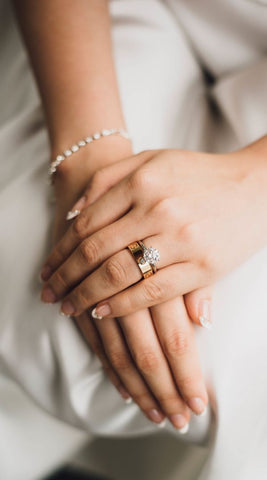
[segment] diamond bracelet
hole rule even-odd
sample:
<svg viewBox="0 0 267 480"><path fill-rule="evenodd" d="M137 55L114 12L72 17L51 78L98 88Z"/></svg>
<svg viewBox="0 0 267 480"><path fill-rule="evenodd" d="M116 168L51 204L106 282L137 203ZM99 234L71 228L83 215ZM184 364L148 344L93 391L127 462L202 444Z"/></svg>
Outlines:
<svg viewBox="0 0 267 480"><path fill-rule="evenodd" d="M51 181L52 177L55 172L56 172L57 168L64 160L72 155L80 149L88 144L101 138L113 135L117 135L121 136L126 139L130 140L128 132L123 129L119 128L120 129L104 129L98 132L94 133L94 134L83 139L74 144L68 149L67 149L61 154L57 155L56 159L53 161L51 163L48 170L48 174Z"/></svg>

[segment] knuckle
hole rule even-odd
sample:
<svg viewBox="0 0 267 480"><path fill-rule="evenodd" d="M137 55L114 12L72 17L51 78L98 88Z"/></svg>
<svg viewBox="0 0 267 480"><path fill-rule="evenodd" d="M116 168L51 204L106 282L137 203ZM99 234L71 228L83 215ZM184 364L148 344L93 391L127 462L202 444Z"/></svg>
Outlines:
<svg viewBox="0 0 267 480"><path fill-rule="evenodd" d="M139 407L143 408L143 409L151 407L149 406L151 405L153 409L154 403L154 402L151 396L148 391L143 391L139 392L134 392L132 393L132 397L135 403L139 405ZM151 404L152 402L152 406Z"/></svg>
<svg viewBox="0 0 267 480"><path fill-rule="evenodd" d="M154 282L154 281L151 280L146 283L147 282L143 282L143 287L144 285L143 291L145 298L146 301L150 303L151 301L152 303L161 301L163 298L163 293L164 293L161 286Z"/></svg>
<svg viewBox="0 0 267 480"><path fill-rule="evenodd" d="M170 393L163 392L159 392L157 395L157 399L162 406L167 410L169 409L173 409L173 406L176 406L178 401L179 401L179 396L178 392L174 393L168 392Z"/></svg>
<svg viewBox="0 0 267 480"><path fill-rule="evenodd" d="M197 226L195 223L185 223L180 230L180 234L183 240L186 244L193 245L198 245L200 237Z"/></svg>
<svg viewBox="0 0 267 480"><path fill-rule="evenodd" d="M79 252L81 256L82 260L89 264L93 264L96 263L99 257L99 248L96 243L91 239L85 239L87 240L83 241L79 247Z"/></svg>
<svg viewBox="0 0 267 480"><path fill-rule="evenodd" d="M54 268L56 265L60 265L64 260L64 256L62 250L56 245L53 250L51 255L48 260L47 263L49 263L49 259L51 262L51 257L53 258L53 262Z"/></svg>
<svg viewBox="0 0 267 480"><path fill-rule="evenodd" d="M77 216L73 223L73 229L76 236L79 240L81 240L85 238L88 226L88 221L87 217L83 214L81 212L81 214Z"/></svg>
<svg viewBox="0 0 267 480"><path fill-rule="evenodd" d="M114 259L111 259L106 262L104 269L105 271L105 276L108 283L109 284L111 284L115 286L120 286L125 284L126 282L126 272L124 268L120 263L119 261Z"/></svg>
<svg viewBox="0 0 267 480"><path fill-rule="evenodd" d="M166 198L162 199L156 204L155 209L155 213L161 218L165 219L165 218L169 219L169 218L176 223L178 218L178 211L177 206L173 200L172 198Z"/></svg>
<svg viewBox="0 0 267 480"><path fill-rule="evenodd" d="M163 349L167 356L176 358L185 354L188 350L189 344L189 340L187 335L186 332L181 331L177 331L172 333L163 343Z"/></svg>
<svg viewBox="0 0 267 480"><path fill-rule="evenodd" d="M140 168L140 169L136 171L133 175L131 175L129 180L130 186L129 184L130 189L134 191L138 191L147 192L148 188L150 190L151 187L153 187L153 177L149 170L146 168Z"/></svg>
<svg viewBox="0 0 267 480"><path fill-rule="evenodd" d="M182 391L192 391L194 386L196 382L194 381L193 377L189 376L186 376L179 379L179 389Z"/></svg>
<svg viewBox="0 0 267 480"><path fill-rule="evenodd" d="M53 276L53 283L58 284L61 288L62 289L66 290L68 287L69 286L67 280L66 280L62 271L59 270L55 272Z"/></svg>
<svg viewBox="0 0 267 480"><path fill-rule="evenodd" d="M102 169L97 170L93 176L92 179L91 183L91 187L96 188L102 186L105 181L106 177L105 169L104 168L100 168Z"/></svg>
<svg viewBox="0 0 267 480"><path fill-rule="evenodd" d="M127 353L124 352L119 350L112 350L109 352L109 356L110 362L115 370L120 371L124 371L129 369L129 359Z"/></svg>
<svg viewBox="0 0 267 480"><path fill-rule="evenodd" d="M157 369L159 365L159 360L156 354L151 350L145 350L139 352L135 354L135 360L138 367L141 372L145 374L149 374L154 373Z"/></svg>

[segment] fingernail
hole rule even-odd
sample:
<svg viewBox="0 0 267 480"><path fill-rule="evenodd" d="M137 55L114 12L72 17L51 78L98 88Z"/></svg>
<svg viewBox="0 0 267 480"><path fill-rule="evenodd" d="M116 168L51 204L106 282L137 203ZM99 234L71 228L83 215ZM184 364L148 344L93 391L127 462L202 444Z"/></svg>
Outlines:
<svg viewBox="0 0 267 480"><path fill-rule="evenodd" d="M86 196L82 196L75 204L76 205L74 205L72 210L81 210L81 209L84 205L86 202L87 198Z"/></svg>
<svg viewBox="0 0 267 480"><path fill-rule="evenodd" d="M67 300L63 302L61 306L61 312L66 315L71 315L75 313L75 309L71 301Z"/></svg>
<svg viewBox="0 0 267 480"><path fill-rule="evenodd" d="M98 319L101 320L102 318L102 316L98 315L96 312L96 308L95 308L91 311L91 315L94 319Z"/></svg>
<svg viewBox="0 0 267 480"><path fill-rule="evenodd" d="M59 313L63 316L67 318L71 318L71 316L70 315L63 313L65 312L60 311Z"/></svg>
<svg viewBox="0 0 267 480"><path fill-rule="evenodd" d="M198 397L192 397L188 402L189 406L194 413L198 415L201 415L204 411L206 407L202 399Z"/></svg>
<svg viewBox="0 0 267 480"><path fill-rule="evenodd" d="M174 427L180 430L185 428L186 427L188 423L185 417L181 414L173 414L175 415L171 415L169 418Z"/></svg>
<svg viewBox="0 0 267 480"><path fill-rule="evenodd" d="M46 265L42 268L40 275L40 276L43 281L47 281L48 280L52 273L52 268L50 266Z"/></svg>
<svg viewBox="0 0 267 480"><path fill-rule="evenodd" d="M212 327L211 318L211 302L210 300L202 299L199 303L199 321L201 325L205 328L209 329Z"/></svg>
<svg viewBox="0 0 267 480"><path fill-rule="evenodd" d="M188 423L182 428L178 429L178 431L182 434L186 434L188 432L189 428L189 423Z"/></svg>
<svg viewBox="0 0 267 480"><path fill-rule="evenodd" d="M80 214L80 210L76 209L74 210L72 210L67 213L66 220L68 221L76 217Z"/></svg>
<svg viewBox="0 0 267 480"><path fill-rule="evenodd" d="M165 419L161 422L156 424L157 427L161 429L165 427L166 425L166 419Z"/></svg>
<svg viewBox="0 0 267 480"><path fill-rule="evenodd" d="M131 397L125 388L121 386L119 386L118 389L118 391L125 402L127 404L133 403L131 402L133 401Z"/></svg>
<svg viewBox="0 0 267 480"><path fill-rule="evenodd" d="M162 423L165 419L163 414L162 414L156 409L152 409L146 412L146 413L148 417L150 420L158 425Z"/></svg>
<svg viewBox="0 0 267 480"><path fill-rule="evenodd" d="M106 303L96 307L93 309L91 315L94 317L92 318L101 319L106 316L111 314L111 309L108 303Z"/></svg>
<svg viewBox="0 0 267 480"><path fill-rule="evenodd" d="M47 286L47 287L44 288L42 292L42 300L47 303L55 303L56 301L56 296L52 289L50 289L52 288Z"/></svg>
<svg viewBox="0 0 267 480"><path fill-rule="evenodd" d="M207 414L208 410L208 409L207 405L204 410L199 414L197 414L197 416L202 417L203 417Z"/></svg>

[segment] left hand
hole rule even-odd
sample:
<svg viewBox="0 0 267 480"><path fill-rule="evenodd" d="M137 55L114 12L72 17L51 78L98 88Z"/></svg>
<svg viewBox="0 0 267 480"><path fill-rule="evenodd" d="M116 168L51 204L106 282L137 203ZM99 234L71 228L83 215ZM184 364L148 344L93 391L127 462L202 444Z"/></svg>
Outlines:
<svg viewBox="0 0 267 480"><path fill-rule="evenodd" d="M265 176L260 189L257 165L265 159L257 143L239 151L223 155L216 155L176 150L148 151L117 163L136 162L137 168L90 206L85 209L56 246L46 262L53 272L43 290L43 301L49 288L53 292L55 301L65 298L61 308L64 313L76 316L106 298L95 310L100 317L115 317L124 316L194 290L202 286L210 284L242 262L265 244L267 236L267 226L263 222L266 207L262 193L267 184ZM147 247L152 246L159 249L161 257L156 274L140 283L141 274L126 246L137 239L142 239Z"/></svg>

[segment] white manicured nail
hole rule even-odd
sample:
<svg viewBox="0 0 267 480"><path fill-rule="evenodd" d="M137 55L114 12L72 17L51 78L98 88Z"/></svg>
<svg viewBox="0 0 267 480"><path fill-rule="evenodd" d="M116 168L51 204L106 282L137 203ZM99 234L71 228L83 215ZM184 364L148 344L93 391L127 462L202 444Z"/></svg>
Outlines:
<svg viewBox="0 0 267 480"><path fill-rule="evenodd" d="M97 314L96 312L96 308L94 308L91 313L91 316L95 319L99 319L100 321L103 317L102 316Z"/></svg>
<svg viewBox="0 0 267 480"><path fill-rule="evenodd" d="M80 214L80 210L76 209L74 210L72 210L67 213L66 220L68 221L76 217Z"/></svg>
<svg viewBox="0 0 267 480"><path fill-rule="evenodd" d="M156 424L157 427L161 429L165 427L166 425L166 419L165 419L161 422Z"/></svg>
<svg viewBox="0 0 267 480"><path fill-rule="evenodd" d="M209 329L212 327L211 318L211 301L206 299L202 299L199 303L199 321L202 326L207 329Z"/></svg>
<svg viewBox="0 0 267 480"><path fill-rule="evenodd" d="M207 407L203 410L204 411L199 414L195 414L199 417L203 417L207 415L208 408Z"/></svg>
<svg viewBox="0 0 267 480"><path fill-rule="evenodd" d="M133 401L131 397L130 397L126 399L124 399L124 400L126 404L131 404Z"/></svg>
<svg viewBox="0 0 267 480"><path fill-rule="evenodd" d="M177 430L180 432L178 433L185 434L188 432L189 428L189 424L188 422L185 426Z"/></svg>

